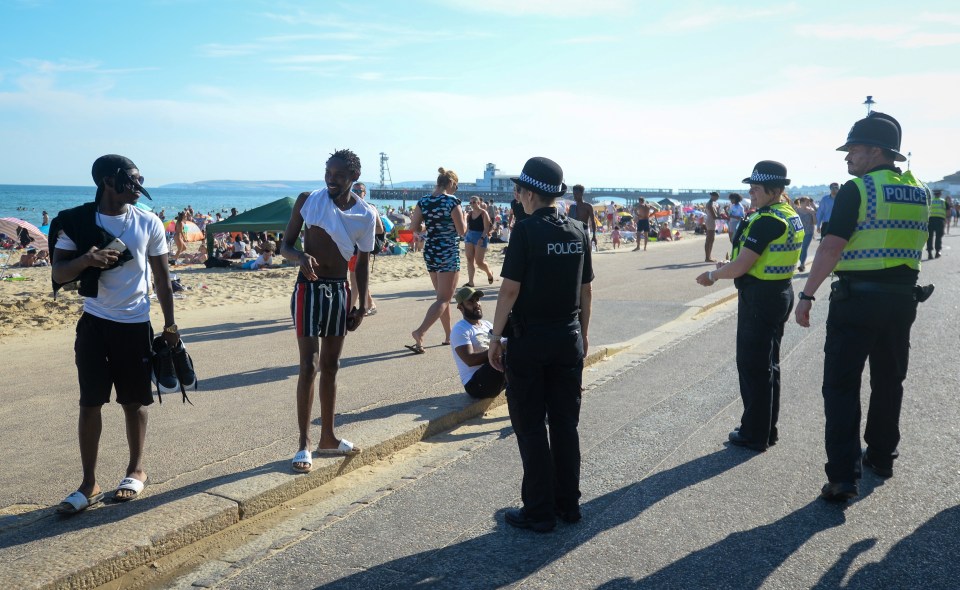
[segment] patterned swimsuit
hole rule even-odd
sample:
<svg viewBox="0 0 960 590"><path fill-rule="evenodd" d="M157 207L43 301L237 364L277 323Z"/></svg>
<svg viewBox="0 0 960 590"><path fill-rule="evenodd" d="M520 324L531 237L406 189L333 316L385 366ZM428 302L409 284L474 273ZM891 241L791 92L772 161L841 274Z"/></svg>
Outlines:
<svg viewBox="0 0 960 590"><path fill-rule="evenodd" d="M460 199L452 195L442 194L424 196L418 203L422 213L427 233L423 254L428 272L456 272L460 270L459 242L460 238L451 217L451 210L461 203Z"/></svg>

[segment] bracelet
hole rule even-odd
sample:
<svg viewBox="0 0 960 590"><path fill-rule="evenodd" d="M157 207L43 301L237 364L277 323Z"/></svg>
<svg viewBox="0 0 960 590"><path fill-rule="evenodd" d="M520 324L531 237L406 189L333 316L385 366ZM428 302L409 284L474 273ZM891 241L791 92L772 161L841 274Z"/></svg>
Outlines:
<svg viewBox="0 0 960 590"><path fill-rule="evenodd" d="M800 291L798 296L800 300L812 301L816 300L814 296L811 296L806 294L802 291Z"/></svg>
<svg viewBox="0 0 960 590"><path fill-rule="evenodd" d="M713 271L708 271L707 276L708 280L709 280L712 282L716 281L715 280L713 276Z"/></svg>

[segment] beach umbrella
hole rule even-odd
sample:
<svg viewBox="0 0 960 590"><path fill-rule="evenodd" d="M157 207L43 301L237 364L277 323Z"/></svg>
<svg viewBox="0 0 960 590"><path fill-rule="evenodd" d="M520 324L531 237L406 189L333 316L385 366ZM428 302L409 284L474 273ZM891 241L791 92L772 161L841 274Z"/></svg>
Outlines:
<svg viewBox="0 0 960 590"><path fill-rule="evenodd" d="M186 241L191 242L203 240L204 235L197 225L189 221L183 221L184 236ZM165 230L169 233L174 233L176 226L176 220L171 220L165 224Z"/></svg>
<svg viewBox="0 0 960 590"><path fill-rule="evenodd" d="M40 250L48 250L48 245L47 236L36 226L22 219L11 217L0 218L0 232L15 240L19 243L18 228L25 228L34 241L30 244Z"/></svg>

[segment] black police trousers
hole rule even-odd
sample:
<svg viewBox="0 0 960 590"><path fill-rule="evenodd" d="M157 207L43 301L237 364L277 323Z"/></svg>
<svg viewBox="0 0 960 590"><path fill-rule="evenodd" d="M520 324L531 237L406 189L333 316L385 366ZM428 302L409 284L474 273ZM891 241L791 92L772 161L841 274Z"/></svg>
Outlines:
<svg viewBox="0 0 960 590"><path fill-rule="evenodd" d="M928 220L928 239L926 245L928 253L932 252L935 246L936 253L939 253L942 249L942 242L945 229L945 218L933 217Z"/></svg>
<svg viewBox="0 0 960 590"><path fill-rule="evenodd" d="M842 295L832 295L826 327L824 378L822 390L826 421L825 437L827 460L825 471L830 482L852 482L861 476L860 403L861 378L865 363L869 358L871 392L864 437L871 462L878 467L892 468L900 438L899 424L904 382L908 368L910 330L916 316L917 303L911 294L851 291Z"/></svg>
<svg viewBox="0 0 960 590"><path fill-rule="evenodd" d="M523 468L521 494L524 510L529 518L539 521L553 521L556 509L570 511L576 509L581 495L579 485L581 459L578 430L584 351L579 321L570 323L524 326L523 335L509 337L506 352L507 399L510 418L516 435ZM549 437L545 420L549 414Z"/></svg>
<svg viewBox="0 0 960 590"><path fill-rule="evenodd" d="M740 434L749 440L754 447L764 449L777 441L778 435L777 427L780 398L780 347L785 325L794 304L794 295L790 281L759 281L742 285L739 290L736 359L739 374L740 392L744 407L740 425Z"/></svg>

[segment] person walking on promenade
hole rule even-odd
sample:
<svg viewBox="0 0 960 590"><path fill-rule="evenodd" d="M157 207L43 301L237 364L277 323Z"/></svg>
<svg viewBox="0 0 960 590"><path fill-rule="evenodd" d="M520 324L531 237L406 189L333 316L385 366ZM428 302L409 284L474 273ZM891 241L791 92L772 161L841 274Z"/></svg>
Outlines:
<svg viewBox="0 0 960 590"><path fill-rule="evenodd" d="M466 220L458 198L454 196L458 186L458 177L454 171L440 168L434 193L420 199L411 214L411 226L415 232L426 231L426 242L423 253L425 263L436 293L436 299L429 307L421 324L411 334L415 342L404 346L416 354L424 354L423 338L429 328L439 319L444 331L444 344L449 345L451 325L450 302L459 277L460 264L459 241L466 233Z"/></svg>
<svg viewBox="0 0 960 590"><path fill-rule="evenodd" d="M168 249L164 228L158 217L134 206L142 193L150 198L136 165L128 158L118 155L106 155L97 159L92 166L92 175L97 188L94 202L60 212L51 225L50 235L53 254L52 278L55 292L64 284L80 280L79 294L84 296L83 312L77 324L75 350L80 392L79 445L83 474L82 484L57 507L60 513L77 513L100 501L104 497L95 477L102 426L101 406L109 402L111 387L116 389L116 400L123 408L129 453L125 475L113 496L116 501L129 501L141 493L147 480L143 459L148 414L146 407L153 403L151 384L153 345L153 332L150 320L149 275L152 270L156 294L164 319L163 340L170 349L183 351L174 317L173 295L168 264Z"/></svg>
<svg viewBox="0 0 960 590"><path fill-rule="evenodd" d="M640 197L634 211L636 218L636 247L631 251L638 251L640 248L640 234L643 233L643 251L647 250L650 228L649 216L653 208L645 202L644 198Z"/></svg>
<svg viewBox="0 0 960 590"><path fill-rule="evenodd" d="M585 189L583 185L577 184L572 187L574 202L570 207L568 215L584 224L590 230L591 236L591 242L595 247L597 244L596 231L597 231L594 207L591 203L587 203L583 199Z"/></svg>
<svg viewBox="0 0 960 590"><path fill-rule="evenodd" d="M930 203L930 211L928 223L928 238L926 244L926 248L928 256L928 260L934 258L934 246L936 251L935 258L941 258L942 243L947 215L947 207L946 202L942 197L942 191L936 188L933 192L933 197Z"/></svg>
<svg viewBox="0 0 960 590"><path fill-rule="evenodd" d="M706 237L705 246L705 262L717 262L712 256L712 250L715 240L717 221L720 216L720 212L718 202L719 196L719 192L710 192L710 200L706 204L704 209L705 217L705 231Z"/></svg>
<svg viewBox="0 0 960 590"><path fill-rule="evenodd" d="M816 210L814 209L812 200L808 197L801 197L797 200L795 209L803 223L804 237L799 260L799 272L806 272L805 264L810 244L815 233L816 227Z"/></svg>
<svg viewBox="0 0 960 590"><path fill-rule="evenodd" d="M493 284L495 278L484 260L489 243L490 233L493 225L482 199L477 196L470 197L471 210L467 215L467 229L464 240L465 255L467 260L468 276L467 286L474 286L474 278L477 267L483 270L487 276L488 284Z"/></svg>
<svg viewBox="0 0 960 590"><path fill-rule="evenodd" d="M798 325L809 328L813 294L834 270L839 279L832 284L826 330L823 386L827 484L822 487L821 498L830 501L845 501L858 495L858 481L861 476L860 403L861 374L869 358L871 394L864 436L868 448L862 454L862 463L882 477L891 477L900 439L899 420L910 347L910 330L916 316L918 302L925 300L933 288L916 286L927 230L929 213L927 188L908 171L903 172L893 164L907 160L900 152L901 139L899 125L888 115L876 113L855 123L839 151L845 151L848 173L857 177L845 183L838 193L827 231L815 257L795 313Z"/></svg>
<svg viewBox="0 0 960 590"><path fill-rule="evenodd" d="M357 247L356 284L360 301L366 302L370 252L374 249L376 213L351 192L352 185L360 177L361 165L359 158L349 149L335 151L325 163L325 188L299 194L282 240L281 255L288 260L298 262L300 268L291 300L291 309L299 352L299 373L296 391L299 449L292 461L292 470L307 473L312 469L311 440L309 434L313 402L313 389L319 369L319 388L321 431L317 453L324 456L350 455L361 452L351 441L336 438L334 427L337 371L346 333L359 327L366 311L364 307L350 307L350 290L347 283L348 262ZM295 247L303 228L303 252Z"/></svg>
<svg viewBox="0 0 960 590"><path fill-rule="evenodd" d="M731 244L735 244L734 238L737 230L741 222L745 216L745 210L742 204L742 196L737 193L732 193L727 197L731 203L728 212L728 234Z"/></svg>
<svg viewBox="0 0 960 590"><path fill-rule="evenodd" d="M802 222L787 200L783 199L785 187L790 184L785 166L778 162L766 160L757 163L750 177L742 180L750 186L750 198L757 209L738 229L730 263L719 265L718 269L699 275L695 281L704 286L709 286L719 279L734 279L738 292L738 325L736 343L736 359L739 375L740 391L744 409L739 427L730 433L728 439L732 444L763 452L778 441L778 420L781 383L780 348L785 324L793 307L794 299L792 284L804 235Z"/></svg>
<svg viewBox="0 0 960 590"><path fill-rule="evenodd" d="M817 210L816 219L821 242L827 232L838 192L840 187L838 183L834 182L829 185L829 193L821 198Z"/></svg>
<svg viewBox="0 0 960 590"><path fill-rule="evenodd" d="M365 184L359 182L354 184L353 191L361 200L365 204L373 210L376 219L374 257L378 254L384 242L385 236L385 231L383 222L378 211L375 206L366 201L367 190ZM350 291L351 299L349 304L352 309L357 305L359 298L359 290L357 287L357 282L356 267L358 255L358 251L355 247L354 253L348 263ZM368 286L366 300L364 305L365 311L365 316L375 315L378 311L371 292Z"/></svg>
<svg viewBox="0 0 960 590"><path fill-rule="evenodd" d="M561 166L545 157L528 159L519 177L511 179L517 184L519 197L530 217L516 226L502 269L503 282L498 298L488 352L491 366L506 373L508 410L517 441L524 472L521 488L522 508L508 510L504 517L510 526L544 532L554 529L557 517L569 524L581 520L579 505L580 452L578 431L583 363L588 350L588 333L591 310L593 274L589 233L582 223L557 212L555 200L566 192ZM506 356L500 339L507 336ZM549 414L549 437L545 420Z"/></svg>

